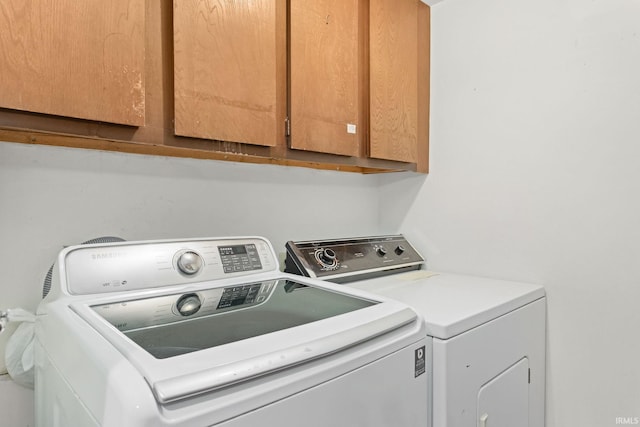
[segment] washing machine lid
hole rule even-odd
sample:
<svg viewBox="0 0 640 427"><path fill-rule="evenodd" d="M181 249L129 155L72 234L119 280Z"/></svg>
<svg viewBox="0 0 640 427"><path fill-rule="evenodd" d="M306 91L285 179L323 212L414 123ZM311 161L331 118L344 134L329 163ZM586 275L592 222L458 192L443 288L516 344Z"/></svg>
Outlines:
<svg viewBox="0 0 640 427"><path fill-rule="evenodd" d="M71 309L84 319L137 368L149 384L158 402L167 403L214 390L340 351L411 323L421 321L414 311L401 303L379 299L336 285L314 281L305 281L295 276L284 276L247 283L236 283L212 287L211 282L188 290L151 296L145 295L123 297L111 296L70 304ZM200 302L200 308L195 311L196 300Z"/></svg>
<svg viewBox="0 0 640 427"><path fill-rule="evenodd" d="M544 288L540 285L471 276L419 270L380 278L366 280L350 283L349 286L397 300L411 306L425 318L428 334L438 339L448 339L499 317L545 296Z"/></svg>

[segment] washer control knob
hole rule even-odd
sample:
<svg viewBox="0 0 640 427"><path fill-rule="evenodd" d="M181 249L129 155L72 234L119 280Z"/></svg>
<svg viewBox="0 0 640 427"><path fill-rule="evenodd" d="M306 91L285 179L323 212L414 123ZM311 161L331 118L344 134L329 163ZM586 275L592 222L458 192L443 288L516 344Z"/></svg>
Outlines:
<svg viewBox="0 0 640 427"><path fill-rule="evenodd" d="M336 255L334 250L328 248L324 249L320 252L320 260L327 264L331 264L335 262L336 260Z"/></svg>
<svg viewBox="0 0 640 427"><path fill-rule="evenodd" d="M378 247L376 250L377 254L382 257L386 255L387 253L386 249L383 247Z"/></svg>
<svg viewBox="0 0 640 427"><path fill-rule="evenodd" d="M194 275L200 271L203 266L203 261L201 257L197 253L190 251L186 251L179 256L177 262L178 269L183 273L187 275Z"/></svg>
<svg viewBox="0 0 640 427"><path fill-rule="evenodd" d="M200 298L197 294L192 293L182 295L178 300L176 304L176 308L180 315L185 316L190 316L198 312L202 304Z"/></svg>
<svg viewBox="0 0 640 427"><path fill-rule="evenodd" d="M405 252L405 248L402 245L398 245L395 249L395 253L398 255L400 255L404 253Z"/></svg>

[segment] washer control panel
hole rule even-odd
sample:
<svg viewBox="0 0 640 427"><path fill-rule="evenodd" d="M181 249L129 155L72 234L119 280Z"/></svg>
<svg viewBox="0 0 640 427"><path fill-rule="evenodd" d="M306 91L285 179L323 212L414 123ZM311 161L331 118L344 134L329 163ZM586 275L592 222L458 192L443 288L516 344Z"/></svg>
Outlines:
<svg viewBox="0 0 640 427"><path fill-rule="evenodd" d="M285 272L342 283L394 273L406 270L420 269L425 260L402 235L388 235L383 236L311 241L287 242L286 247Z"/></svg>
<svg viewBox="0 0 640 427"><path fill-rule="evenodd" d="M123 242L69 247L62 251L59 260L62 267L60 271L60 279L67 292L80 295L143 289L220 279L228 277L245 276L279 269L279 264L271 244L265 239L257 237L245 238L205 239L138 242ZM197 303L193 297L182 302L185 313L194 310Z"/></svg>

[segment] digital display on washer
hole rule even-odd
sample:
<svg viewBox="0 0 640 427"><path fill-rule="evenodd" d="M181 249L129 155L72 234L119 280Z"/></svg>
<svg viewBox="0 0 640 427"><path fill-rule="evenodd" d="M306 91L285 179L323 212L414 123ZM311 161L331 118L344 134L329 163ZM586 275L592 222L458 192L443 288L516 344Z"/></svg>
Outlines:
<svg viewBox="0 0 640 427"><path fill-rule="evenodd" d="M117 328L126 336L158 360L222 345L322 320L371 306L377 302L287 280L281 279L220 288L214 288L194 293L177 294L91 306L94 311ZM190 314L182 314L176 305L181 301L190 304L200 303L201 307ZM194 301L194 294L199 296Z"/></svg>
<svg viewBox="0 0 640 427"><path fill-rule="evenodd" d="M230 273L246 271L258 270L262 268L259 255L255 244L249 244L245 245L236 245L218 246L218 249L223 267L225 273Z"/></svg>
<svg viewBox="0 0 640 427"><path fill-rule="evenodd" d="M247 249L245 245L235 245L233 246L221 246L218 248L221 255L240 255L245 254L247 253Z"/></svg>

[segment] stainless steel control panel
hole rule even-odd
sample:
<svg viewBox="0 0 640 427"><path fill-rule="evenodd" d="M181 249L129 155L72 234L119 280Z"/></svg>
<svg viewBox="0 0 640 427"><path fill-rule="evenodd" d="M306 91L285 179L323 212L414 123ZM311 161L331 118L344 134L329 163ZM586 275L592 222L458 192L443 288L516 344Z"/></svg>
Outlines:
<svg viewBox="0 0 640 427"><path fill-rule="evenodd" d="M420 269L425 260L402 235L379 236L326 240L287 242L286 249L285 272L311 277L324 279L338 283L342 283L394 273L405 270Z"/></svg>
<svg viewBox="0 0 640 427"><path fill-rule="evenodd" d="M215 280L229 277L246 276L269 271L277 271L279 266L276 256L270 243L265 239L257 237L241 238L177 240L142 242L129 242L88 245L70 247L62 251L60 261L64 266L68 293L77 295L145 289L172 285Z"/></svg>

